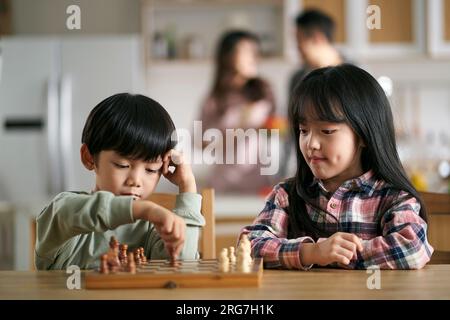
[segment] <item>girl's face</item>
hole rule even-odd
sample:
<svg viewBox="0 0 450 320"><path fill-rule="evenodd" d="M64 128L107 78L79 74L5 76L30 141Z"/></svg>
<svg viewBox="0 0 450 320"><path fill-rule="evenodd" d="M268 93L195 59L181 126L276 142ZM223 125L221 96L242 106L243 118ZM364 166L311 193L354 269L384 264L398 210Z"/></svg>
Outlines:
<svg viewBox="0 0 450 320"><path fill-rule="evenodd" d="M363 174L361 162L361 155L362 143L349 125L345 123L338 123L319 121L306 121L300 125L299 144L303 156L315 177L322 180L325 187L328 191L333 192L346 180L357 177Z"/></svg>
<svg viewBox="0 0 450 320"><path fill-rule="evenodd" d="M155 189L161 175L161 168L163 164L162 158L152 163L141 160L133 160L122 157L117 152L108 150L109 151L101 151L90 168L85 165L88 169L95 169L96 177L96 186L94 191L109 191L116 195L126 195L133 196L133 200L140 200L147 199Z"/></svg>
<svg viewBox="0 0 450 320"><path fill-rule="evenodd" d="M240 75L245 78L252 78L257 76L258 72L258 67L257 63L258 57L258 48L257 44L253 41L249 40L241 40L236 46L235 50L234 59L235 71Z"/></svg>

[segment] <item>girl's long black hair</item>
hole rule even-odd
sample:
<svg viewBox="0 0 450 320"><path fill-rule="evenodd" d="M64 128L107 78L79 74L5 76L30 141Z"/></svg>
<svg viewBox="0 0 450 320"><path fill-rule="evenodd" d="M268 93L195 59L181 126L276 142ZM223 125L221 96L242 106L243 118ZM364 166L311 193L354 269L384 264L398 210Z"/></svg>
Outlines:
<svg viewBox="0 0 450 320"><path fill-rule="evenodd" d="M408 179L400 160L397 151L392 112L387 98L383 90L376 80L368 72L350 64L343 64L339 66L317 69L308 74L294 89L289 108L289 115L292 133L296 142L297 170L296 175L288 181L289 191L289 237L294 238L305 233L314 237L329 236L330 232L311 220L306 209L306 202L312 205L314 196L308 188L313 181L314 176L303 156L298 143L300 134L299 125L306 115L312 111L317 120L332 122L346 122L362 140L365 146L362 151L361 158L362 167L364 171L372 170L377 178L384 180L400 192L402 190L417 198L421 205L420 216L427 222L425 206L420 196Z"/></svg>

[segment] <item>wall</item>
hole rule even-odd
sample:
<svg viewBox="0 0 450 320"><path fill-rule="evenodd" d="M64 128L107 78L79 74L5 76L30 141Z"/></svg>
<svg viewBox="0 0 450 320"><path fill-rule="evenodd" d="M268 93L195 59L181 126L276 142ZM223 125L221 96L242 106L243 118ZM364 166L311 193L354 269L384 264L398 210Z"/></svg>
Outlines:
<svg viewBox="0 0 450 320"><path fill-rule="evenodd" d="M12 3L12 34L31 34L35 35L42 34L117 34L140 33L140 0L28 0L14 0ZM81 30L68 30L66 27L66 20L69 16L66 12L67 7L72 4L79 5L81 10Z"/></svg>
<svg viewBox="0 0 450 320"><path fill-rule="evenodd" d="M450 148L449 142L450 136L450 130L448 126L450 119L450 64L446 61L431 60L426 58L416 59L411 59L380 61L355 61L377 78L381 76L388 76L393 80L394 88L391 102L396 124L399 130L406 139L399 139L400 153L404 160L421 162L414 156L420 154L424 160L434 154L425 150L442 149L441 155L446 152L448 159ZM199 108L211 85L212 71L212 61L188 63L184 62L162 63L151 65L148 70L147 94L161 103L172 116L176 126L180 128L193 129L193 121L199 118ZM273 87L277 102L279 113L286 114L287 108L287 82L292 71L297 67L293 64L280 60L269 60L263 60L260 69L261 75L269 80ZM199 165L193 167L200 182L208 174L208 167ZM162 184L162 190L176 190ZM447 139L447 144L441 141ZM447 138L441 138L443 134Z"/></svg>

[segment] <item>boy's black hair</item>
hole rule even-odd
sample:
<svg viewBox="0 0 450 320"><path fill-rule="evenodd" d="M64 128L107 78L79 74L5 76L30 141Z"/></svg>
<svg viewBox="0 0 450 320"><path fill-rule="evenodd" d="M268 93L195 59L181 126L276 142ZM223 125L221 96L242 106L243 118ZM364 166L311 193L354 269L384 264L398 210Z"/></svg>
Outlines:
<svg viewBox="0 0 450 320"><path fill-rule="evenodd" d="M295 21L298 29L304 31L307 36L312 36L313 32L318 31L325 35L329 42L334 42L335 25L334 20L329 16L323 12L319 10L315 9L309 9L304 11L297 16Z"/></svg>
<svg viewBox="0 0 450 320"><path fill-rule="evenodd" d="M172 120L166 110L156 101L148 97L138 94L120 93L109 97L100 102L90 113L85 124L82 135L82 143L86 144L90 152L94 157L104 150L113 150L122 156L132 159L140 159L146 161L153 161L164 154L176 145L176 141L172 140L172 135L175 131L175 127Z"/></svg>
<svg viewBox="0 0 450 320"><path fill-rule="evenodd" d="M377 179L383 180L392 186L397 194L404 190L411 196L416 198L421 205L420 216L427 222L425 206L421 198L407 177L397 152L393 118L389 102L383 90L377 81L366 71L350 64L343 64L339 66L317 69L308 74L294 89L289 108L289 117L296 144L297 168L296 176L289 180L289 237L296 237L304 232L315 237L328 236L337 231L325 230L310 219L306 209L306 203L313 205L313 200L316 196L308 188L312 183L314 178L313 174L302 154L299 145L300 125L309 115L320 121L347 123L364 144L361 155L361 161L364 172L372 169ZM382 217L383 209L379 208L378 220Z"/></svg>

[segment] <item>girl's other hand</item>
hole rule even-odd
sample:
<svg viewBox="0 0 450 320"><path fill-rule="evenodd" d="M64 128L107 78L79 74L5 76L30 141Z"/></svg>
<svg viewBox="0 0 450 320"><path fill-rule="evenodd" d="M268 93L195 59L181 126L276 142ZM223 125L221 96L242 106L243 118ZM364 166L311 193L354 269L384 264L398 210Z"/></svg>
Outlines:
<svg viewBox="0 0 450 320"><path fill-rule="evenodd" d="M315 253L315 263L316 263L322 266L325 266L335 262L340 263L344 265L349 265L350 261L356 259L357 255L357 251L361 252L363 248L361 239L355 235L350 233L339 232L334 234L330 237L325 240L315 244L316 248Z"/></svg>

